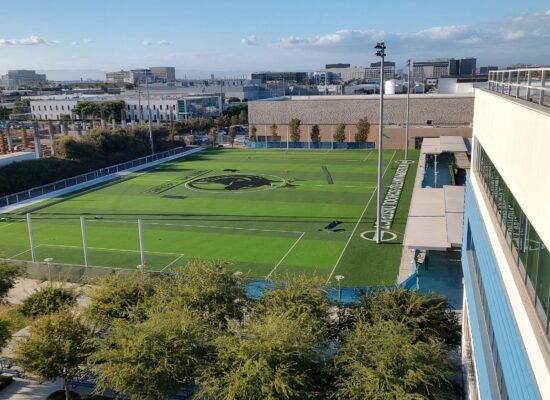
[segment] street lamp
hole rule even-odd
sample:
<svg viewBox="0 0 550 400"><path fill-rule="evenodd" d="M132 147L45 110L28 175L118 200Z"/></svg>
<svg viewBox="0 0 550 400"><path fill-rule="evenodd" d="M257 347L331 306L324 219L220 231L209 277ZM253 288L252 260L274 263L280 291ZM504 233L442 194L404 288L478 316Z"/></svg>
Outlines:
<svg viewBox="0 0 550 400"><path fill-rule="evenodd" d="M410 100L410 87L411 65L411 61L410 58L407 62L408 71L407 80L407 93L406 114L406 129L405 134L406 132L405 151L405 160L408 160L408 156L409 136L409 122Z"/></svg>
<svg viewBox="0 0 550 400"><path fill-rule="evenodd" d="M341 289L341 282L344 278L344 276L342 275L336 275L335 278L337 280L338 284L338 302L341 303L342 294Z"/></svg>
<svg viewBox="0 0 550 400"><path fill-rule="evenodd" d="M383 103L384 81L384 57L386 56L385 51L386 47L384 42L379 42L374 48L377 50L375 55L381 58L380 69L380 89L379 87L380 99L379 124L379 136L378 141L379 147L378 162L377 207L376 234L376 243L381 244L381 233L380 229L382 200L382 160L383 138Z"/></svg>

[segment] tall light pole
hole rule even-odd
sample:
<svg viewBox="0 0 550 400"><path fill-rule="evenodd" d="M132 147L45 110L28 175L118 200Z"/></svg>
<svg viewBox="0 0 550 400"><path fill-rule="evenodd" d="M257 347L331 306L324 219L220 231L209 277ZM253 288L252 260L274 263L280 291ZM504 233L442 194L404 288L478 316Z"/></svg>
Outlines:
<svg viewBox="0 0 550 400"><path fill-rule="evenodd" d="M382 207L382 160L383 138L383 103L384 81L384 57L386 56L385 51L386 47L384 42L379 42L375 47L376 51L375 55L381 58L380 69L380 87L379 91L380 95L379 128L379 134L378 143L379 147L378 158L378 171L377 194L377 208L376 231L376 243L381 244L381 232L380 227Z"/></svg>
<svg viewBox="0 0 550 400"><path fill-rule="evenodd" d="M408 71L407 80L407 92L406 115L406 127L405 134L406 138L405 143L405 160L408 160L408 156L409 136L409 123L410 101L410 87L411 65L411 61L410 58L407 62Z"/></svg>
<svg viewBox="0 0 550 400"><path fill-rule="evenodd" d="M146 86L147 96L148 118L149 139L150 139L151 154L155 153L154 149L154 145L152 131L151 116L150 99L149 94L148 75L148 71L146 68L145 73Z"/></svg>

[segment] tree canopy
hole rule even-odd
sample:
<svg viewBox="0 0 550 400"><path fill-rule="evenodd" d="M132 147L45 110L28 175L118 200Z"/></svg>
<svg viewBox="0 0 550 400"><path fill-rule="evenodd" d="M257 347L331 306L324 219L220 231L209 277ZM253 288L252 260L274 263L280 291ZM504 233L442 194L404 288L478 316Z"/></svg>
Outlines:
<svg viewBox="0 0 550 400"><path fill-rule="evenodd" d="M367 141L369 132L370 132L370 124L367 118L368 117L365 117L360 119L356 125L357 131L355 135L355 141L363 143Z"/></svg>
<svg viewBox="0 0 550 400"><path fill-rule="evenodd" d="M300 137L301 129L300 130L301 121L296 118L292 118L289 124L290 134L290 138L292 142L298 142L300 141Z"/></svg>
<svg viewBox="0 0 550 400"><path fill-rule="evenodd" d="M346 138L345 133L346 124L338 124L335 131L334 136L334 140L337 142L344 142Z"/></svg>
<svg viewBox="0 0 550 400"><path fill-rule="evenodd" d="M316 124L312 126L310 134L311 142L315 143L319 143L321 140L320 130L319 125Z"/></svg>

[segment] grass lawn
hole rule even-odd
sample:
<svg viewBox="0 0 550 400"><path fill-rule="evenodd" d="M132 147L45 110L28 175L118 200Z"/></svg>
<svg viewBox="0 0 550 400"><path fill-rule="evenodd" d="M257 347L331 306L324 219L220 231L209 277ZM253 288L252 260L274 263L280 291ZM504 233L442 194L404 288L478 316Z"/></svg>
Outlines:
<svg viewBox="0 0 550 400"><path fill-rule="evenodd" d="M143 219L146 267L151 270L167 270L183 264L189 259L221 259L229 261L232 268L248 273L250 277L263 277L298 272L303 272L333 279L335 275L345 275L344 286L383 284L394 284L398 271L403 236L417 164L410 165L391 229L396 239L378 245L359 236L362 232L373 231L376 211L377 150L340 151L294 150L207 150L131 175L119 181L47 201L5 216L9 219L0 223L0 254L6 258L29 260L31 256L25 213L32 212L37 259L53 258L55 263L84 264L79 216L85 216L90 265L134 269L140 262L137 218ZM389 187L404 151L384 151L384 188ZM333 232L322 229L333 221L339 221ZM411 150L411 155L415 160L419 154Z"/></svg>

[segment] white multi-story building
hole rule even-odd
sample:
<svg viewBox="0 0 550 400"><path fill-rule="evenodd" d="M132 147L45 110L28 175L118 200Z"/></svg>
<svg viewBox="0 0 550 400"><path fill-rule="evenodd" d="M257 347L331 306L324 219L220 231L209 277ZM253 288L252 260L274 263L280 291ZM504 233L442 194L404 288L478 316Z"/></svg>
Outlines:
<svg viewBox="0 0 550 400"><path fill-rule="evenodd" d="M548 150L550 146L550 104L547 100L550 90L543 88L544 77L550 76L550 69L532 71L495 71L489 81L489 89L476 89L474 109L472 167L466 187L462 260L464 277L463 356L468 386L468 399L550 399L550 232L550 170L548 166Z"/></svg>

